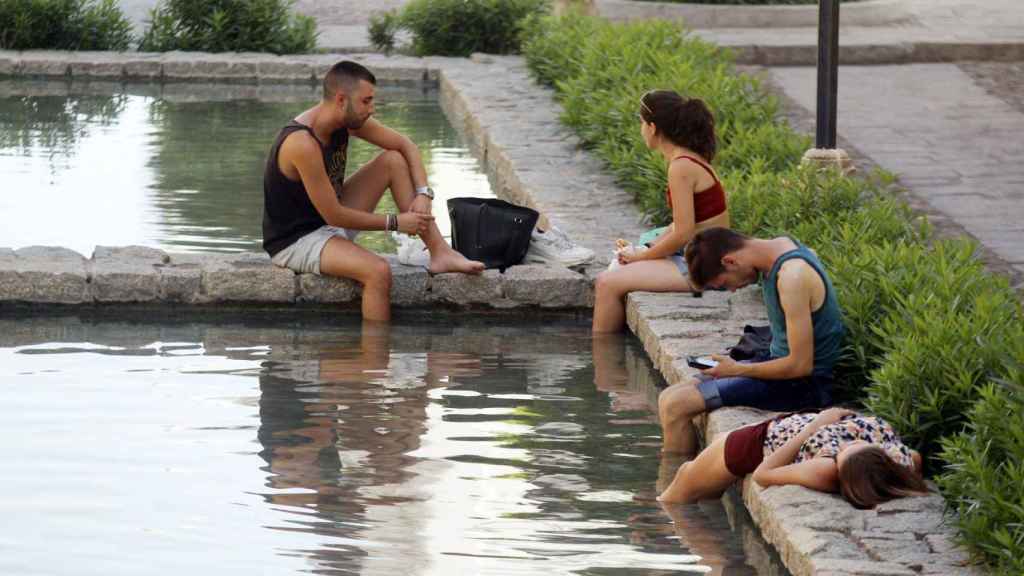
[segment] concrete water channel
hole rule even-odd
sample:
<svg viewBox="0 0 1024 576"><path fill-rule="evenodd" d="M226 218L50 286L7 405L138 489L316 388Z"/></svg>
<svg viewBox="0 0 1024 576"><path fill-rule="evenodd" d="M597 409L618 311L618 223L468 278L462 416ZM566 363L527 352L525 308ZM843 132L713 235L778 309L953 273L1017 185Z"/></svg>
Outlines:
<svg viewBox="0 0 1024 576"><path fill-rule="evenodd" d="M535 427L523 433L550 442L580 442L589 436L578 402L590 402L606 416L625 406L636 410L624 418L608 416L608 426L636 426L632 450L602 451L596 468L610 474L623 454L654 454L651 402L657 386L689 378L684 355L719 350L734 342L744 323L763 321L764 313L756 289L695 299L679 295L632 294L628 300L629 325L661 379L634 381L639 348L629 340L601 348L585 334L592 277L606 263L612 238L636 238L645 228L631 199L558 122L559 109L550 92L533 84L520 58L483 56L467 59L357 56L385 82L438 87L441 106L481 163L497 196L541 210L557 225L600 256L585 273L544 266L520 266L475 278L427 273L396 265L393 297L400 318L382 355L379 336L344 327L340 310L353 307L358 291L351 283L300 276L273 268L263 254L177 254L146 247L98 248L90 259L64 248L0 249L0 314L11 321L3 330L26 337L4 346L17 376L78 382L67 374L97 358L155 356L138 374L164 374L169 382L200 372L225 372L251 380L218 396L228 404L255 406L263 395L252 379L281 368L295 385L296 404L314 412L312 427L282 427L280 435L302 445L345 437L345 417L351 398L335 399L331 384L353 379L373 396L411 398L417 415L456 408L450 398L488 396L461 421L480 421L497 414ZM549 562L530 563L525 572L592 573L662 573L663 569L722 573L879 575L976 574L954 543L939 494L898 501L871 511L856 511L839 498L794 487L761 489L749 480L722 500L727 509L742 502L758 529L738 528L744 537L725 547L748 555L715 563L704 544L737 537L704 529L731 523L722 508L645 508L633 516L626 501L646 502L662 471L615 486L584 473L522 468L506 478L530 483L523 494L540 494L536 504L553 497L533 484L556 486L555 507L579 520L583 506L616 527L607 533L574 532L563 524L528 523L513 530L543 530L560 535L559 546L520 544L505 564L486 530L471 533L491 543L472 558L482 572L519 572L522 552L547 555ZM229 90L257 96L278 91L281 83L311 84L338 56L272 57L267 55L0 53L0 74L16 79L0 83L5 91L29 78L55 78L105 91L129 81L159 84L163 93L189 94L199 82L229 82ZM281 549L282 557L303 556L323 570L352 571L340 558L358 557L365 573L393 569L394 555L376 540L361 541L365 526L340 529L337 517L307 513L300 526L270 522L284 534L316 534L317 544L290 542ZM472 375L529 346L542 346L537 355L512 362L516 366L563 364L583 379L570 385L560 375L552 387L522 377L495 394L476 384L462 390L426 375L449 372L448 383L459 382L460 351L447 348L454 342L476 347L479 339L498 342L477 358L464 358ZM308 490L310 468L277 471L264 457L269 487L283 489L284 502L315 502ZM460 553L455 545L435 546L436 540L417 540L415 557L425 573L452 567ZM719 409L700 423L706 439L766 416L762 412ZM421 507L397 505L378 518L394 519L407 510L416 517L387 526L405 535L445 525L420 520ZM396 502L431 498L412 484L398 490L386 482L360 494ZM670 511L676 534L664 550L643 531L628 531L621 523L669 525ZM392 360L409 355L415 367L402 373L412 393L387 389ZM444 354L455 353L454 368L429 369L432 344L407 337L425 330ZM502 430L462 428L448 439L457 442L466 433L503 450ZM605 396L600 375L624 372L606 367L632 364L635 369ZM200 314L201 327L180 332L160 324L161 318L180 323L182 313ZM159 531L165 551L183 539L202 548L207 540ZM103 374L123 383L136 372L116 362ZM451 455L447 450L417 453L426 469ZM754 535L759 529L786 566L754 559L772 556ZM168 385L162 398L174 398L180 413L201 407L180 402L181 389ZM587 454L561 448L554 461L580 464ZM323 352L304 342L306 330L324 342L345 342ZM555 407L549 420L530 420L541 406ZM207 345L228 324L236 337ZM429 445L423 426L402 433ZM290 475L303 480L274 485L273 477ZM602 556L610 541L631 543ZM241 319L217 321L218 314L240 312ZM710 562L700 568L690 554L706 555ZM323 359L341 376L323 376ZM573 538L585 538L583 548L562 545ZM178 355L195 356L195 363L176 364ZM18 431L42 421L24 417ZM44 325L38 337L31 327L37 316ZM501 370L478 372L499 382ZM314 361L314 368L292 366L292 361ZM407 456L400 447L390 453L403 462ZM545 404L546 394L570 397ZM502 520L517 518L522 511L510 509ZM272 508L281 501L268 496L263 505ZM34 396L37 407L55 400ZM263 328L278 334L260 341ZM326 334L312 329L327 320ZM288 326L262 325L276 318ZM75 397L73 387L56 398ZM468 323L460 339L451 335ZM11 413L33 413L28 405ZM337 483L330 475L315 482ZM242 410L235 418L255 418Z"/></svg>
<svg viewBox="0 0 1024 576"><path fill-rule="evenodd" d="M360 326L355 315L341 311L359 298L352 284L277 270L258 252L259 176L265 149L278 126L316 96L311 73L297 82L174 83L165 73L150 82L109 77L41 78L23 65L15 71L34 77L0 80L0 109L5 109L0 169L24 197L6 196L0 256L0 358L5 433L18 440L0 472L9 480L3 573L157 574L216 566L221 573L286 572L392 574L401 569L419 574L653 573L778 574L786 571L736 498L665 510L653 498L671 470L661 464L654 401L664 382L631 336L593 344L585 312L591 301L589 275L559 268L523 266L478 277L438 276L395 264L399 320L389 329ZM383 79L381 119L418 139L439 192L452 195L491 195L483 169L502 157L466 131L467 146L440 113L467 122L435 73L417 74L393 66L370 65ZM491 170L493 186L504 197L537 206L525 188ZM368 246L387 252L389 238L376 238ZM371 151L355 149L353 170Z"/></svg>

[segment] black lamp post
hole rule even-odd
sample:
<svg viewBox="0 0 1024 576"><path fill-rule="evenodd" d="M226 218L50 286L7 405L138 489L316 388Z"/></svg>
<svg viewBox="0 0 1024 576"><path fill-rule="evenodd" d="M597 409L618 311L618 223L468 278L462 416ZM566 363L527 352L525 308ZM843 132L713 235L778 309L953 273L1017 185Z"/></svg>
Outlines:
<svg viewBox="0 0 1024 576"><path fill-rule="evenodd" d="M815 147L819 149L836 149L836 136L839 44L839 8L840 0L819 0L818 54L817 59L817 119Z"/></svg>

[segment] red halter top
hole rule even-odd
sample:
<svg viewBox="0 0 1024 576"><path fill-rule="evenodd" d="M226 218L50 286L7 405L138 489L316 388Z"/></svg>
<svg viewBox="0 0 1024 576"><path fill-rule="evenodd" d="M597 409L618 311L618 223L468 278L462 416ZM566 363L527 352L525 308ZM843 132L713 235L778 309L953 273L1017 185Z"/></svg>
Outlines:
<svg viewBox="0 0 1024 576"><path fill-rule="evenodd" d="M712 169L706 164L693 156L685 155L679 155L672 161L684 158L696 163L706 170L713 178L714 184L704 190L695 192L693 198L695 223L699 223L719 215L726 211L726 201L724 188ZM670 190L666 185L666 196L669 207L672 208L672 200Z"/></svg>

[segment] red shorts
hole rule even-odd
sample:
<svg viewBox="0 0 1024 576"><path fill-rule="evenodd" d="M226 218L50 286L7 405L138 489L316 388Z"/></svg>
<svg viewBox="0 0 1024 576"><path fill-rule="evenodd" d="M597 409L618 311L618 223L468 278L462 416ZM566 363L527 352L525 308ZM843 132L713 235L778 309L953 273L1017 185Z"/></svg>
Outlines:
<svg viewBox="0 0 1024 576"><path fill-rule="evenodd" d="M774 420L766 420L766 421L734 430L727 436L724 447L724 459L726 468L735 476L742 477L754 471L764 459L764 442L769 424Z"/></svg>

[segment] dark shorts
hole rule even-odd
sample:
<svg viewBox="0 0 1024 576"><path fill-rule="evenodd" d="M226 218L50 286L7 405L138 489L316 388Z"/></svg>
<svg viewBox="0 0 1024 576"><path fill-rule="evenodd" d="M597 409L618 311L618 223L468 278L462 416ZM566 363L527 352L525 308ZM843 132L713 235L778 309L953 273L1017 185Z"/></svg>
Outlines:
<svg viewBox="0 0 1024 576"><path fill-rule="evenodd" d="M738 376L734 377L714 378L698 373L697 378L701 381L696 385L704 400L706 410L710 411L725 406L743 406L772 411L784 411L788 412L827 407L833 403L831 395L833 378L829 375L814 375L802 378L785 380L767 380Z"/></svg>
<svg viewBox="0 0 1024 576"><path fill-rule="evenodd" d="M726 438L724 449L724 461L726 467L733 476L742 477L756 470L763 460L763 449L768 427L772 420L766 421L734 430Z"/></svg>

